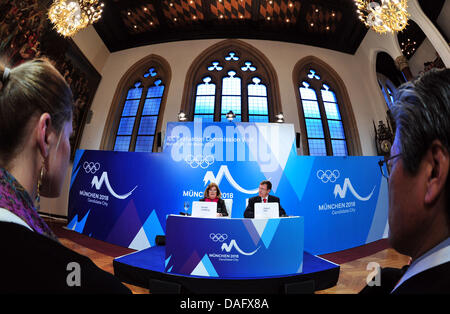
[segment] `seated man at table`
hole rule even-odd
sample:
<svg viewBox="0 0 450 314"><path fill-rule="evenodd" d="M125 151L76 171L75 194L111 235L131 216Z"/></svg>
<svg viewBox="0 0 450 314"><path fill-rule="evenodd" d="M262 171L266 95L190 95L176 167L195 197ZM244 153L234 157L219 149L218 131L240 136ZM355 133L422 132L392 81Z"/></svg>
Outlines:
<svg viewBox="0 0 450 314"><path fill-rule="evenodd" d="M271 190L272 186L270 181L265 180L260 183L259 187L258 196L253 197L248 200L248 205L244 213L244 218L254 218L254 211L255 203L279 203L279 217L287 217L285 210L281 206L279 198L269 194Z"/></svg>

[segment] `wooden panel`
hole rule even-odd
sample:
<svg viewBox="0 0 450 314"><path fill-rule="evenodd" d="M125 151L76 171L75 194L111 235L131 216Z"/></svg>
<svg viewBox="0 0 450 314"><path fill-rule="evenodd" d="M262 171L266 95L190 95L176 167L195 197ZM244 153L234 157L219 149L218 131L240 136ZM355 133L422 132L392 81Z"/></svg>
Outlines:
<svg viewBox="0 0 450 314"><path fill-rule="evenodd" d="M160 24L156 14L155 8L152 4L148 3L132 10L122 10L120 13L123 21L129 33L134 34L144 33L156 29Z"/></svg>
<svg viewBox="0 0 450 314"><path fill-rule="evenodd" d="M204 19L202 4L202 0L167 0L162 2L162 8L164 15L167 19L167 24L171 27L176 27L182 25L192 24Z"/></svg>

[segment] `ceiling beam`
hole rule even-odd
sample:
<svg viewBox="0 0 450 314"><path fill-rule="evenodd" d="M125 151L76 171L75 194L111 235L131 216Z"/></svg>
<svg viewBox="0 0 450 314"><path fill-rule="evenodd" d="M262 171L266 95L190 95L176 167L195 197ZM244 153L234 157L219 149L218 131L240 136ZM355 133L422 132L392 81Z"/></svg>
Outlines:
<svg viewBox="0 0 450 314"><path fill-rule="evenodd" d="M161 30L167 29L168 27L167 19L165 15L164 14L162 7L162 1L155 1L151 2L153 3L155 10L160 26Z"/></svg>
<svg viewBox="0 0 450 314"><path fill-rule="evenodd" d="M211 0L202 0L202 4L204 19L205 22L208 22L212 20L213 18L213 16L211 12Z"/></svg>

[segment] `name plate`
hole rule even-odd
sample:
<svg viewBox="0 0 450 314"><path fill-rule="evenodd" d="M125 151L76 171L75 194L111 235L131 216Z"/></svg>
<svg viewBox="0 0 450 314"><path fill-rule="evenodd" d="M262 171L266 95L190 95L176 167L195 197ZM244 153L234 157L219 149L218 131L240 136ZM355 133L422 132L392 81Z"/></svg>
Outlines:
<svg viewBox="0 0 450 314"><path fill-rule="evenodd" d="M195 201L194 201L192 205L192 216L195 217L213 218L217 216L217 203L213 202Z"/></svg>
<svg viewBox="0 0 450 314"><path fill-rule="evenodd" d="M279 218L279 204L277 203L255 203L254 206L254 218Z"/></svg>

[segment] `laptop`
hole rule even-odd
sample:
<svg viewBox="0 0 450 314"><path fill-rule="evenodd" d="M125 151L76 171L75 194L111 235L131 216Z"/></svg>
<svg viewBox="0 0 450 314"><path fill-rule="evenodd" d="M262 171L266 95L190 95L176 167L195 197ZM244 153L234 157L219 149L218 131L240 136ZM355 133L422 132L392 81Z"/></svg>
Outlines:
<svg viewBox="0 0 450 314"><path fill-rule="evenodd" d="M254 206L254 218L279 218L279 204L277 203L255 203Z"/></svg>
<svg viewBox="0 0 450 314"><path fill-rule="evenodd" d="M216 218L217 214L217 204L218 203L214 202L194 201L192 204L192 212L191 216L193 217L210 218Z"/></svg>

